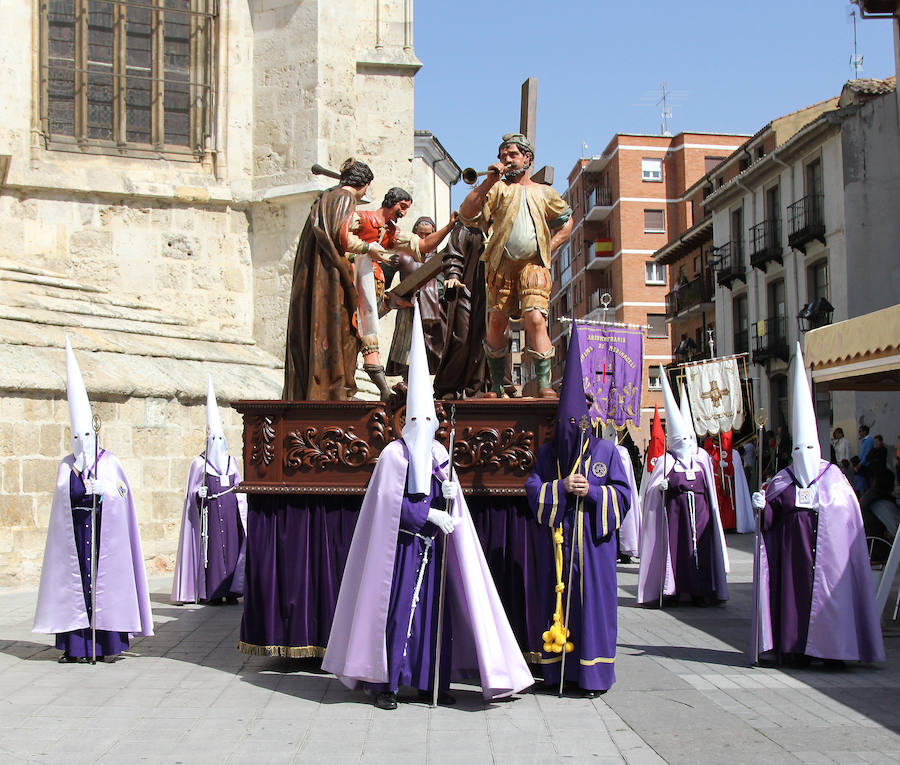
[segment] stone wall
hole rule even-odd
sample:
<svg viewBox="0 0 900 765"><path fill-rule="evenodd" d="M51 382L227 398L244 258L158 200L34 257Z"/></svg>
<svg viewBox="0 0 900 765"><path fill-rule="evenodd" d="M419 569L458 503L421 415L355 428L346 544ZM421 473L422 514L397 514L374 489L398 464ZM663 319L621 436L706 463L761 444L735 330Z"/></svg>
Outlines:
<svg viewBox="0 0 900 765"><path fill-rule="evenodd" d="M186 405L174 399L121 397L92 400L92 411L102 419L100 444L120 458L133 490L147 570L151 573L171 572L179 533L185 486L191 461L204 447L206 419L205 403L201 401ZM0 586L35 585L39 577L54 485L60 460L71 452L68 404L64 396L48 397L42 394L0 396L0 529ZM241 461L241 417L229 407L220 404L220 411L231 453Z"/></svg>

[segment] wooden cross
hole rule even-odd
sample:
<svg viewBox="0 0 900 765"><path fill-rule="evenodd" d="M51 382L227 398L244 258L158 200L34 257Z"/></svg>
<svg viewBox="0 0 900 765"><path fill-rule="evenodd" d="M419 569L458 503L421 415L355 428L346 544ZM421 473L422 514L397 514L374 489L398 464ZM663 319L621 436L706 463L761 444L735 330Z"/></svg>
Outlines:
<svg viewBox="0 0 900 765"><path fill-rule="evenodd" d="M717 381L712 381L710 385L710 390L701 394L701 398L710 399L714 407L720 407L723 396L729 396L730 394L728 390L720 390L718 387Z"/></svg>

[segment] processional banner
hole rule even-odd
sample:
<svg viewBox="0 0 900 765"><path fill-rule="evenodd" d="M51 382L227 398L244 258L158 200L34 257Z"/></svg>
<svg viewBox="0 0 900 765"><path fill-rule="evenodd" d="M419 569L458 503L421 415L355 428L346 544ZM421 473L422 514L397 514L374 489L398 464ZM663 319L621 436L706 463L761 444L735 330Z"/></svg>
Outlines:
<svg viewBox="0 0 900 765"><path fill-rule="evenodd" d="M744 410L737 358L729 358L698 363L685 368L686 384L696 433L701 436L708 434L714 435L740 429L744 419Z"/></svg>
<svg viewBox="0 0 900 765"><path fill-rule="evenodd" d="M593 402L589 410L593 425L610 423L621 430L629 419L637 427L640 423L640 416L643 366L643 330L636 328L576 324L574 330L579 333L579 339L582 350L581 361L585 392L591 395Z"/></svg>

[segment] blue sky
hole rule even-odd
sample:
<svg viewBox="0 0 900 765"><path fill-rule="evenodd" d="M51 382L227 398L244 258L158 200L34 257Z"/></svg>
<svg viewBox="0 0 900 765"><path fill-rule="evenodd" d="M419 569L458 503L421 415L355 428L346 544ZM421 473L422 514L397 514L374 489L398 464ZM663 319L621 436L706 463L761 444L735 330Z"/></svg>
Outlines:
<svg viewBox="0 0 900 765"><path fill-rule="evenodd" d="M556 188L564 190L566 176L588 143L587 155L600 154L615 132L659 133L661 84L666 81L672 93L670 131L754 133L772 118L838 94L844 82L852 76L849 61L854 47L850 4L841 0L754 0L735 2L645 0L639 4L593 0L559 0L555 2L488 0L421 0L415 4L415 50L424 65L416 77L415 128L433 131L460 165L483 169L494 159L501 134L518 129L521 83L530 75L538 78L537 165L550 164L556 168ZM895 74L890 22L857 19L857 46L864 59L862 77L885 77ZM460 183L453 196L457 205L466 191Z"/></svg>

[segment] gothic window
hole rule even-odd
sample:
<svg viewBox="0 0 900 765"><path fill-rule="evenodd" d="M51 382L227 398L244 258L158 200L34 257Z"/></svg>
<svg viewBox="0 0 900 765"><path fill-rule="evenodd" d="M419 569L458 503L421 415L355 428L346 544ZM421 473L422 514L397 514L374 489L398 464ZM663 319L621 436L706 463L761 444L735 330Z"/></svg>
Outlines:
<svg viewBox="0 0 900 765"><path fill-rule="evenodd" d="M40 123L48 148L97 153L161 156L199 159L203 152L214 152L215 60L218 0L41 0L41 80Z"/></svg>

